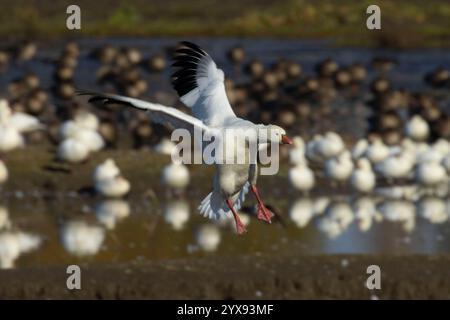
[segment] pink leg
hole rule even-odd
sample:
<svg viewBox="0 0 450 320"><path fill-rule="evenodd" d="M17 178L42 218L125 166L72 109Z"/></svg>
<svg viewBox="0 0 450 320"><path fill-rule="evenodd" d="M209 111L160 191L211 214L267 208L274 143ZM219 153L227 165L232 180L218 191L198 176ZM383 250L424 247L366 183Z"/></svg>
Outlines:
<svg viewBox="0 0 450 320"><path fill-rule="evenodd" d="M271 211L267 209L263 203L256 185L251 185L251 189L257 200L258 204L258 209L257 218L264 221L271 223L271 219L274 215Z"/></svg>
<svg viewBox="0 0 450 320"><path fill-rule="evenodd" d="M247 231L245 226L244 226L235 210L233 205L231 199L227 199L226 202L226 203L232 212L233 214L236 226L237 233L240 235L241 235Z"/></svg>

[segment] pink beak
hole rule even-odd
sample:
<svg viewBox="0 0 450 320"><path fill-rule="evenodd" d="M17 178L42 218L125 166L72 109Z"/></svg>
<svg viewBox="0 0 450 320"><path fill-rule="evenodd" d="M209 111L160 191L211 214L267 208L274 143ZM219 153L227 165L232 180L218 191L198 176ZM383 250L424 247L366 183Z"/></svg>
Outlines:
<svg viewBox="0 0 450 320"><path fill-rule="evenodd" d="M282 135L282 139L281 140L282 144L291 144L294 142L286 135Z"/></svg>

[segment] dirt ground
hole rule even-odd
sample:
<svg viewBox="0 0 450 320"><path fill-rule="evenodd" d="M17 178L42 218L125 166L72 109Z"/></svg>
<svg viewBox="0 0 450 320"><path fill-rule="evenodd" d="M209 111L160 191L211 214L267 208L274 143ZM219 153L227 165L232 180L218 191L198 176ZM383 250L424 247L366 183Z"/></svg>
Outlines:
<svg viewBox="0 0 450 320"><path fill-rule="evenodd" d="M392 256L370 255L294 256L274 257L250 255L233 258L208 258L152 262L140 262L112 265L81 266L81 290L69 291L66 287L66 267L30 268L0 271L0 299L7 299L450 299L450 256ZM373 264L379 265L381 269L381 290L366 289L367 267Z"/></svg>

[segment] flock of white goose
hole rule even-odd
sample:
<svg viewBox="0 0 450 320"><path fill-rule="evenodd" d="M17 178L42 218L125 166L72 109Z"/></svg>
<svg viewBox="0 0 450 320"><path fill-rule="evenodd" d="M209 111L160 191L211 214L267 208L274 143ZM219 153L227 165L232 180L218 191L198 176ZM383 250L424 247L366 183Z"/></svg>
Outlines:
<svg viewBox="0 0 450 320"><path fill-rule="evenodd" d="M347 149L342 138L334 132L314 136L312 140L305 143L301 137L294 137L294 146L290 153L290 161L293 166L289 169L289 181L293 187L305 193L311 191L316 184L316 177L320 176L329 179L332 185L350 184L353 189L361 193L377 192L377 182L381 179L389 183L395 182L410 183L420 186L422 191L428 193L447 194L450 172L450 142L441 138L432 144L426 143L429 133L428 123L418 116L414 116L407 124L405 130L406 136L399 146L386 146L381 139L376 138L371 141L364 139L358 140L351 149ZM315 172L310 166L311 164L322 169Z"/></svg>

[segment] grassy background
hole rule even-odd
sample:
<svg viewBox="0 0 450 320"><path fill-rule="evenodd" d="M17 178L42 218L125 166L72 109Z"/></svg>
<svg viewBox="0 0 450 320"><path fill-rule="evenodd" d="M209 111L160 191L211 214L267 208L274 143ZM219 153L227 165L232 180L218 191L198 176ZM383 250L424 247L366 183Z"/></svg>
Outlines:
<svg viewBox="0 0 450 320"><path fill-rule="evenodd" d="M62 1L40 0L0 0L0 37L14 39L27 37L52 38L78 36L222 36L253 36L290 37L314 39L333 38L341 44L398 47L447 46L450 42L450 3L445 0L429 0L425 1L413 0L342 0L338 1L326 0L319 1L309 0L244 0L234 1L212 0L168 0L164 1L146 0L95 0ZM67 31L65 23L67 6L74 3L79 4L82 12L82 31ZM381 6L382 18L382 31L370 31L366 29L366 7L372 3Z"/></svg>

